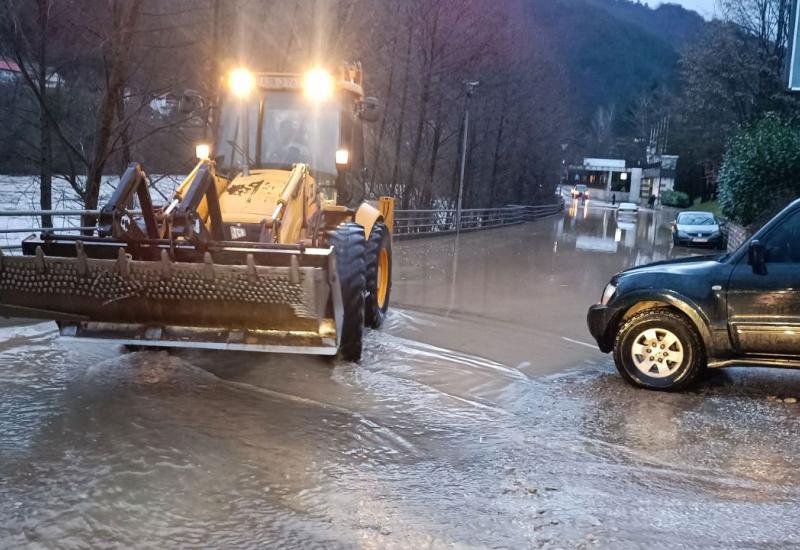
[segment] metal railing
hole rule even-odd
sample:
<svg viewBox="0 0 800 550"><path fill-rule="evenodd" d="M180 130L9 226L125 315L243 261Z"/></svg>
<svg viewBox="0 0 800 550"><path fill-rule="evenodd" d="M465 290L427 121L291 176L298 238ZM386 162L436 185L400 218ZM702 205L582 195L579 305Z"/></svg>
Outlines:
<svg viewBox="0 0 800 550"><path fill-rule="evenodd" d="M0 228L0 235L18 235L48 232L60 233L69 232L92 231L97 227L80 225L80 216L99 216L101 210L79 210L0 210L0 218L13 218L17 223L10 227ZM561 212L564 207L563 201L554 204L530 206L517 205L495 208L462 209L460 219L460 231L465 232L514 225L547 217ZM394 236L401 238L409 238L448 234L456 232L456 225L459 217L456 209L430 209L426 210L395 210ZM51 228L33 226L43 214L61 219L61 225ZM0 242L0 250L21 250L21 243L9 243L7 238L5 243ZM76 219L74 226L69 223L69 219Z"/></svg>
<svg viewBox="0 0 800 550"><path fill-rule="evenodd" d="M96 226L81 226L78 219L75 225L68 224L69 219L84 216L99 216L101 210L88 210L73 209L69 210L0 210L0 218L10 218L21 223L10 227L0 228L0 235L33 234L47 232L63 233L70 232L91 231L95 230ZM54 218L62 218L61 225L50 228L31 225L39 221L42 216L50 216ZM21 250L21 243L0 243L0 250Z"/></svg>
<svg viewBox="0 0 800 550"><path fill-rule="evenodd" d="M463 232L508 226L536 220L559 213L563 210L564 205L562 201L554 204L532 206L514 205L496 208L466 209L461 210L459 230ZM456 209L432 209L428 210L395 210L394 236L401 238L410 238L455 233L459 217Z"/></svg>

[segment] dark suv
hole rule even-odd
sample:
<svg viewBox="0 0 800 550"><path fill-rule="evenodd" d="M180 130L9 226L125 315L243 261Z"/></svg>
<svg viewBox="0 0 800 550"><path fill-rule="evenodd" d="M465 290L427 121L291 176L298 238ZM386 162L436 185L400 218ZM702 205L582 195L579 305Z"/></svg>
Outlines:
<svg viewBox="0 0 800 550"><path fill-rule="evenodd" d="M600 303L591 307L588 314L589 329L603 352L613 352L617 369L627 381L637 386L661 390L680 389L695 381L704 368L737 365L770 366L800 368L800 199L782 211L736 251L722 256L706 256L659 262L627 270L614 276L605 289Z"/></svg>

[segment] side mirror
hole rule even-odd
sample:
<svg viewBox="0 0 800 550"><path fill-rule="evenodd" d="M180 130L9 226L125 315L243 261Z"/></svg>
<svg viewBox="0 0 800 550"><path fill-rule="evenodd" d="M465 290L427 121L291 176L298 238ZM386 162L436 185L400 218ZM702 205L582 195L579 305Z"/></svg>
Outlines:
<svg viewBox="0 0 800 550"><path fill-rule="evenodd" d="M376 122L379 118L379 102L377 98L373 97L367 97L357 103L358 116L362 121L371 123Z"/></svg>
<svg viewBox="0 0 800 550"><path fill-rule="evenodd" d="M748 261L752 268L754 274L759 275L767 275L766 258L766 251L763 245L757 240L752 240L749 246L748 253Z"/></svg>

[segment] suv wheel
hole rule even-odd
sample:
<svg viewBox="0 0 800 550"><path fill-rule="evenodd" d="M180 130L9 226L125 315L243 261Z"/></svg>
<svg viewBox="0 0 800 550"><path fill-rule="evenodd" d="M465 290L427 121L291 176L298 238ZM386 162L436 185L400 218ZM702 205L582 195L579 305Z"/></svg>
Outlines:
<svg viewBox="0 0 800 550"><path fill-rule="evenodd" d="M694 382L705 367L706 360L701 340L694 326L682 316L669 310L657 309L642 312L627 320L619 330L614 344L614 358L617 369L626 381L636 386L656 390L676 390L684 388Z"/></svg>

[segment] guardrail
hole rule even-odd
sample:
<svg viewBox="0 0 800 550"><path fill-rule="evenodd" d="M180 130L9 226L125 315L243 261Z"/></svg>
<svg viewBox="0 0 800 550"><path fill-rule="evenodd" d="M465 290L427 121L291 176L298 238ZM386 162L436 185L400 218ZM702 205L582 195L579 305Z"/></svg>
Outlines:
<svg viewBox="0 0 800 550"><path fill-rule="evenodd" d="M101 210L79 210L0 210L0 218L12 218L19 223L10 227L0 228L0 235L32 234L47 232L69 232L90 231L97 228L80 225L80 216L99 216ZM564 207L563 201L555 204L529 206L517 205L495 208L471 209L462 209L460 217L460 231L465 232L514 225L547 217L561 212ZM410 238L455 233L459 217L456 209L430 210L395 210L395 236L401 238ZM60 226L51 228L30 226L43 215L49 215L55 218L62 218ZM21 250L21 243L0 243L0 250ZM77 218L74 226L68 223L69 218Z"/></svg>
<svg viewBox="0 0 800 550"><path fill-rule="evenodd" d="M496 208L470 209L462 209L460 219L456 209L405 210L395 210L394 236L400 238L411 238L454 233L458 230L464 232L514 225L547 217L561 212L564 207L563 201L553 204L532 206L514 205Z"/></svg>
<svg viewBox="0 0 800 550"><path fill-rule="evenodd" d="M93 226L81 226L79 218L83 216L99 216L100 210L62 209L58 210L0 210L0 218L11 218L19 223L9 227L0 228L0 235L29 234L48 232L64 233L69 232L90 231L97 228ZM56 218L62 218L61 223L66 224L49 228L31 225L46 215ZM0 250L21 250L21 244L17 243L11 244L0 244ZM75 225L68 225L69 218L78 218Z"/></svg>

